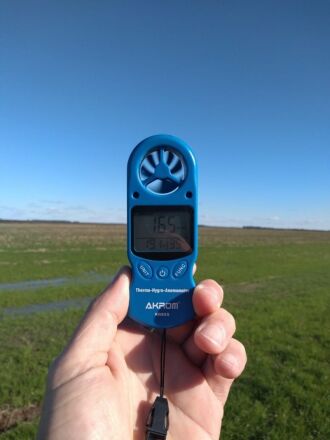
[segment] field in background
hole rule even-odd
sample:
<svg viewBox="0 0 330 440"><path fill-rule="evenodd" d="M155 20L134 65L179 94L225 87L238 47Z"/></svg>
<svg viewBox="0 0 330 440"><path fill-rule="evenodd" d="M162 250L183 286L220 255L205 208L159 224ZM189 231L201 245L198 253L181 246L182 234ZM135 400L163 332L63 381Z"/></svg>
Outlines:
<svg viewBox="0 0 330 440"><path fill-rule="evenodd" d="M225 287L225 306L237 319L237 336L246 346L249 360L246 370L234 387L225 410L222 439L273 439L330 439L329 404L330 381L329 376L330 342L329 310L330 298L330 232L213 228L200 229L200 246L197 279L214 278ZM48 365L62 348L83 313L83 307L65 308L76 300L95 296L122 264L126 264L125 239L125 228L120 225L55 224L48 223L0 223L0 439L34 439ZM53 285L24 283L33 280L54 280ZM49 303L62 304L62 309L44 309ZM40 313L31 313L36 304Z"/></svg>

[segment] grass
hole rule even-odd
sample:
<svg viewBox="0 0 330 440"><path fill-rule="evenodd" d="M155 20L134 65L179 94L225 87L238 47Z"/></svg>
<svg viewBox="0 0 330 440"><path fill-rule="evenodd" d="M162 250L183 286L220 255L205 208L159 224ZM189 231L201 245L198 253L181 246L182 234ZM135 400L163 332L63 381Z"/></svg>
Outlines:
<svg viewBox="0 0 330 440"><path fill-rule="evenodd" d="M197 279L214 278L225 286L225 306L237 319L237 336L246 346L249 360L245 373L235 384L226 407L222 433L223 440L250 439L330 439L329 408L329 381L330 335L329 321L330 287L330 233L311 231L279 231L273 230L201 228ZM6 282L79 276L87 272L112 274L126 261L125 248L125 229L115 225L20 224L0 223L0 282ZM0 316L0 427L2 413L32 406L40 406L44 389L44 383L49 363L61 350L81 316L84 310L69 310L60 312L50 312L18 317ZM0 308L93 296L105 285L97 282L76 285L53 287L24 291L0 291ZM0 439L34 439L38 420L34 413L31 417L18 417L17 422L0 434Z"/></svg>
<svg viewBox="0 0 330 440"><path fill-rule="evenodd" d="M295 438L312 439L329 439L330 430L327 414L329 410L329 393L330 385L328 367L330 336L328 320L329 289L325 286L311 289L311 285L301 283L299 279L291 279L278 279L257 289L256 293L250 293L248 299L242 301L242 294L233 292L225 303L228 308L236 311L235 315L238 323L238 337L245 343L249 357L249 362L245 373L240 380L229 401L224 424L224 432L228 438L267 439ZM244 435L237 436L237 426L244 427ZM253 313L251 320L251 309Z"/></svg>
<svg viewBox="0 0 330 440"><path fill-rule="evenodd" d="M86 281L86 285L78 285L72 284L61 286L51 286L35 289L28 290L24 292L17 290L0 292L0 308L10 308L26 306L32 304L46 304L50 302L61 301L75 298L94 297L101 291L102 291L106 284L104 282L92 283ZM109 282L113 278L109 275ZM0 317L1 315L1 309L0 310Z"/></svg>

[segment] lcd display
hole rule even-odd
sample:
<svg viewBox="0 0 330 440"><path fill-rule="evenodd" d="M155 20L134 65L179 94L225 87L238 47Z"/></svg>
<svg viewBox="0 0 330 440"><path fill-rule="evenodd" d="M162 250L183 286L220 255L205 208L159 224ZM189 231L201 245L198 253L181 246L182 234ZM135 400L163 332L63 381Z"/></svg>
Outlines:
<svg viewBox="0 0 330 440"><path fill-rule="evenodd" d="M132 215L133 235L133 248L135 253L162 254L175 254L174 258L178 257L180 253L187 255L192 252L193 242L193 233L192 229L193 221L193 209L188 206L181 206L169 207L163 206L159 207L155 206L138 206L133 209Z"/></svg>

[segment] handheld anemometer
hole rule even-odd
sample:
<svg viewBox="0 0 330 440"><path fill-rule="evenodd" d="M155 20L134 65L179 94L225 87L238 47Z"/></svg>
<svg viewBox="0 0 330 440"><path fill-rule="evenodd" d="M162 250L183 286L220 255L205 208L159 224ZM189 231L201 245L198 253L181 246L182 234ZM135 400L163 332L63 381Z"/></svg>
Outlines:
<svg viewBox="0 0 330 440"><path fill-rule="evenodd" d="M189 146L177 137L166 135L155 135L145 139L135 147L129 158L127 174L128 181L127 190L128 257L132 267L132 278L130 289L129 317L144 325L154 328L168 328L180 325L193 318L192 294L195 284L193 277L193 267L197 257L198 234L197 223L197 171L195 158Z"/></svg>

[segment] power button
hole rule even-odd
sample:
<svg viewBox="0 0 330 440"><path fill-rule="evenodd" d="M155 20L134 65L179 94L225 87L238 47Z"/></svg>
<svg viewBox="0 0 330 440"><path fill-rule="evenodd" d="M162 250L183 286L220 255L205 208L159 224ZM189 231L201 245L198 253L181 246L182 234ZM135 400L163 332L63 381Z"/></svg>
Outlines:
<svg viewBox="0 0 330 440"><path fill-rule="evenodd" d="M169 269L165 266L161 266L161 268L160 266L157 272L158 277L161 278L167 278L169 273Z"/></svg>

